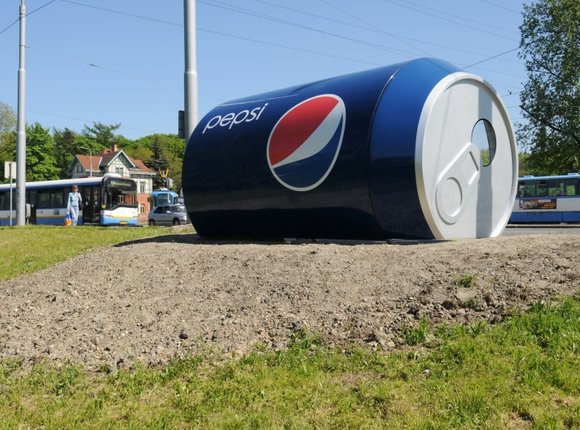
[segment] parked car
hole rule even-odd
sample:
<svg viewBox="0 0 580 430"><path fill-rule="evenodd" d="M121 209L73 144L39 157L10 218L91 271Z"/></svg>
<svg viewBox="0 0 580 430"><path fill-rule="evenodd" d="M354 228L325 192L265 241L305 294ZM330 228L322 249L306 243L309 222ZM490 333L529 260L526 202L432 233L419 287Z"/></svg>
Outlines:
<svg viewBox="0 0 580 430"><path fill-rule="evenodd" d="M186 209L184 205L164 205L157 207L149 213L149 225L177 225L186 224L188 221L187 213Z"/></svg>

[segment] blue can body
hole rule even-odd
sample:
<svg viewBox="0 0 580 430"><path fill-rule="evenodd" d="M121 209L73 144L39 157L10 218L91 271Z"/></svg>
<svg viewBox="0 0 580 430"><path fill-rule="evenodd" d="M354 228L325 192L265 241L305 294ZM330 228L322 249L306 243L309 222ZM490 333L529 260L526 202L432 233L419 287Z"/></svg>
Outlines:
<svg viewBox="0 0 580 430"><path fill-rule="evenodd" d="M199 235L211 237L278 238L285 237L363 239L379 240L392 237L429 239L435 237L427 221L418 196L416 178L416 141L420 118L426 99L438 82L459 69L448 63L431 59L421 59L289 88L234 101L216 107L201 120L188 142L183 163L183 192L190 218ZM293 156L283 139L301 142L309 139L309 127L316 128L319 106L329 104L333 110L322 127L312 134L329 143L300 147L305 155Z"/></svg>

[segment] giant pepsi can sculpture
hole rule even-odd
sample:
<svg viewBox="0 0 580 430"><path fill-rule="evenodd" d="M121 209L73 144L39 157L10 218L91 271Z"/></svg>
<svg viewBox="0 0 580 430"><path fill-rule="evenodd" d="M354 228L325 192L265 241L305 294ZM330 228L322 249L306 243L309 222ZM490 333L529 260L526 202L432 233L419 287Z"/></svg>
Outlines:
<svg viewBox="0 0 580 430"><path fill-rule="evenodd" d="M510 216L517 186L517 156L515 138L505 106L491 86L478 76L463 72L449 63L432 59L420 59L325 80L224 103L210 111L196 127L187 145L183 165L183 192L189 215L196 230L201 236L221 238L319 238L377 240L392 238L443 239L493 237L501 234Z"/></svg>

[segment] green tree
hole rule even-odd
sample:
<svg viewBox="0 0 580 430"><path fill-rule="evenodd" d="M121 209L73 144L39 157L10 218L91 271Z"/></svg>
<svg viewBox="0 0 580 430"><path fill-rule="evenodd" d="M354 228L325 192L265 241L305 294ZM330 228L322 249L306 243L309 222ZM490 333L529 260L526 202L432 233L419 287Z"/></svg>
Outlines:
<svg viewBox="0 0 580 430"><path fill-rule="evenodd" d="M173 185L173 189L178 191L181 186L182 182L182 174L183 154L178 155L171 151L167 151L167 155L169 170L169 175L174 181Z"/></svg>
<svg viewBox="0 0 580 430"><path fill-rule="evenodd" d="M16 141L15 129L16 123L16 117L11 107L7 104L3 102L0 102L0 161L12 161L15 159Z"/></svg>
<svg viewBox="0 0 580 430"><path fill-rule="evenodd" d="M520 94L520 100L525 120L518 128L518 138L529 152L529 167L537 173L552 174L580 171L580 25L580 2L576 0L538 0L530 4L524 4L523 22L520 27L521 33L520 56L525 62L528 78L523 90Z"/></svg>
<svg viewBox="0 0 580 430"><path fill-rule="evenodd" d="M78 148L75 142L78 137L77 133L67 128L63 130L54 130L53 137L55 148L54 152L55 156L56 164L59 170L59 177L63 178L70 177L71 173L70 170L75 154L78 153Z"/></svg>
<svg viewBox="0 0 580 430"><path fill-rule="evenodd" d="M169 168L169 163L159 137L155 137L151 144L151 150L152 154L150 160L144 160L146 166L156 172L157 176L153 178L153 185L154 189L167 186L165 177L167 177Z"/></svg>
<svg viewBox="0 0 580 430"><path fill-rule="evenodd" d="M26 127L26 134L27 138L26 149L26 181L52 180L59 179L59 170L54 153L54 141L48 130L42 127L39 123L35 123Z"/></svg>
<svg viewBox="0 0 580 430"><path fill-rule="evenodd" d="M85 125L82 134L95 142L99 148L99 152L106 148L110 148L113 144L119 144L121 140L123 140L122 136L115 135L114 132L120 128L121 124L113 124L109 125L99 122L94 122L92 127Z"/></svg>
<svg viewBox="0 0 580 430"><path fill-rule="evenodd" d="M529 166L529 157L530 157L529 153L528 153L524 151L520 151L518 154L518 160L519 170L518 174L520 177L533 174Z"/></svg>
<svg viewBox="0 0 580 430"><path fill-rule="evenodd" d="M123 148L128 155L135 159L146 161L150 159L152 155L152 152L149 146L144 144L140 145L135 145L133 140L129 146Z"/></svg>
<svg viewBox="0 0 580 430"><path fill-rule="evenodd" d="M0 134L9 132L14 131L16 124L16 117L12 109L9 105L5 103L0 101Z"/></svg>
<svg viewBox="0 0 580 430"><path fill-rule="evenodd" d="M159 172L154 167L150 167L158 156L153 154L153 146L159 146L156 150L166 160L167 164L164 168L168 170L169 177L173 179L174 183L173 187L176 191L181 185L182 165L185 146L184 140L173 134L153 134L134 141L127 147L127 151L132 157L143 160L147 166ZM158 184L157 187L162 186Z"/></svg>

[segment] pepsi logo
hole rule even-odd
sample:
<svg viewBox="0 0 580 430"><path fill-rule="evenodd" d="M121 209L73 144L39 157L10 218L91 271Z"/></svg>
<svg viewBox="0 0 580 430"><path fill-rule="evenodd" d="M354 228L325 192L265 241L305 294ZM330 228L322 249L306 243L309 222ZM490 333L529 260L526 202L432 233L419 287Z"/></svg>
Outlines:
<svg viewBox="0 0 580 430"><path fill-rule="evenodd" d="M309 191L320 185L330 173L337 159L342 143L345 128L346 116L346 110L343 100L336 95L326 94L313 97L302 102L289 109L277 122L270 135L267 147L267 161L274 177L285 187L295 191Z"/></svg>

